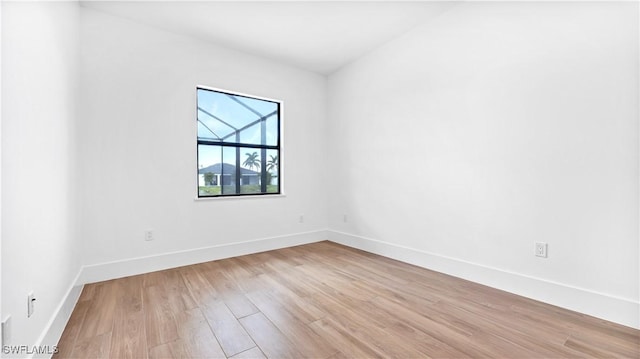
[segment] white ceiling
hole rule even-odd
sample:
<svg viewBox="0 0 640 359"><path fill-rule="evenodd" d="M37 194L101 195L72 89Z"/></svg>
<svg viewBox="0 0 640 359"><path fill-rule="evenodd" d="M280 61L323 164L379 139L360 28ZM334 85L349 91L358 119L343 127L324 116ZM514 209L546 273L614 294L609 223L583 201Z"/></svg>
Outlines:
<svg viewBox="0 0 640 359"><path fill-rule="evenodd" d="M442 13L457 3L453 2L348 1L290 2L261 1L256 2L191 1L83 1L82 6L97 10L176 33L190 36L230 48L279 61L294 66L323 74L328 74L425 21Z"/></svg>

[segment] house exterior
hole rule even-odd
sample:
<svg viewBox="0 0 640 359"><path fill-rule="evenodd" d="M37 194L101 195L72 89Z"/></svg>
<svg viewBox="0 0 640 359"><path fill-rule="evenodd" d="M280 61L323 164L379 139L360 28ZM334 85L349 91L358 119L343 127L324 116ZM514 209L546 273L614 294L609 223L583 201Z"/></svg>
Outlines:
<svg viewBox="0 0 640 359"><path fill-rule="evenodd" d="M235 181L236 170L236 166L226 163L218 163L213 165L198 169L198 180L199 186L218 186L222 185L227 186L234 185ZM241 176L240 181L241 185L260 185L260 172L258 172L241 167L240 172ZM205 178L206 173L212 173L213 175L208 184Z"/></svg>

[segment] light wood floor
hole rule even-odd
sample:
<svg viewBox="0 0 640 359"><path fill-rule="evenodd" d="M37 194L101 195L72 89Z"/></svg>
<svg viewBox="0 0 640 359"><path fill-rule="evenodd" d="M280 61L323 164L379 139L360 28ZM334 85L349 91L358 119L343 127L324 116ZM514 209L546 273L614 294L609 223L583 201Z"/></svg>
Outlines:
<svg viewBox="0 0 640 359"><path fill-rule="evenodd" d="M403 358L450 357L550 358L555 357L618 357L639 358L640 331L385 258L328 242L313 244L211 262L87 285L84 289L60 342L57 358L203 358L207 357L254 358L344 358L395 357Z"/></svg>

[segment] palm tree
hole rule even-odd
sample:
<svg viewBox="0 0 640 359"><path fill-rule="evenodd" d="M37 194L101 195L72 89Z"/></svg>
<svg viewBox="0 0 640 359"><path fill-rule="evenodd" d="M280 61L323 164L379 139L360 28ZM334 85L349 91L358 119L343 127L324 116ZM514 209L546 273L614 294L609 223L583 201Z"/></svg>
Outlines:
<svg viewBox="0 0 640 359"><path fill-rule="evenodd" d="M260 167L260 161L258 157L258 153L256 152L251 153L253 154L247 153L246 154L247 157L243 163L243 166L247 167L252 170L255 166L259 171Z"/></svg>
<svg viewBox="0 0 640 359"><path fill-rule="evenodd" d="M267 171L271 171L277 169L278 163L278 156L276 155L271 155L269 156L270 158L268 162L266 167Z"/></svg>

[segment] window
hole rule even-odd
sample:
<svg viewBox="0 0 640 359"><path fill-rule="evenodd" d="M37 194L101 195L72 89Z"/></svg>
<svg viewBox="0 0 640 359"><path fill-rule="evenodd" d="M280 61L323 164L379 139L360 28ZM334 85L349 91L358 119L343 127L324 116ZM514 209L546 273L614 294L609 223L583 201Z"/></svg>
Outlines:
<svg viewBox="0 0 640 359"><path fill-rule="evenodd" d="M280 150L281 141L280 134L281 102L205 88L197 87L197 131L198 197L209 197L276 194L281 193Z"/></svg>

